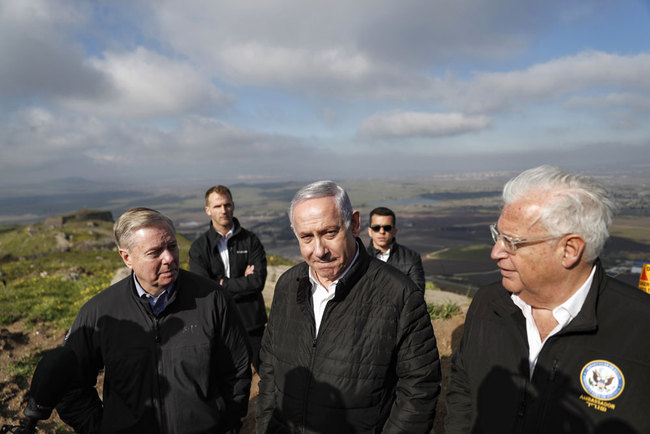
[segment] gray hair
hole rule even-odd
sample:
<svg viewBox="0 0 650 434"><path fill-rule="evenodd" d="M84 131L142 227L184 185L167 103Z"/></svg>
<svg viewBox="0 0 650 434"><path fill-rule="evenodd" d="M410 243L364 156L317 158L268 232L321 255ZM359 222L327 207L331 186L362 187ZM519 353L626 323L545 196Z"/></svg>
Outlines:
<svg viewBox="0 0 650 434"><path fill-rule="evenodd" d="M542 205L542 209L537 219L551 235L558 236L571 233L581 236L586 242L584 254L586 261L593 262L599 255L609 235L608 229L611 224L615 206L607 191L592 179L578 174L570 174L556 167L548 165L544 165L524 171L506 183L503 190L503 199L506 205L524 199L533 192L547 194L548 200Z"/></svg>
<svg viewBox="0 0 650 434"><path fill-rule="evenodd" d="M114 234L116 245L120 248L129 249L132 245L133 239L133 235L138 229L151 227L168 226L173 234L175 230L172 220L155 210L143 207L135 207L123 213L114 224Z"/></svg>
<svg viewBox="0 0 650 434"><path fill-rule="evenodd" d="M301 202L310 199L325 197L333 197L347 230L350 226L353 210L349 197L343 188L334 182L329 180L324 180L315 182L301 188L294 196L292 200L288 211L291 224L293 228L293 211L295 206Z"/></svg>

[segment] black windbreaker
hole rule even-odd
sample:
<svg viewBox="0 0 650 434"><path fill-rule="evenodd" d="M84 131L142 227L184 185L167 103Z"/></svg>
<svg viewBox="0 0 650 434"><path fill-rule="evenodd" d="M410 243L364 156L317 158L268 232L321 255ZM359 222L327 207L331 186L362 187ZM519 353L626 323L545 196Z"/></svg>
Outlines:
<svg viewBox="0 0 650 434"><path fill-rule="evenodd" d="M389 257L387 263L395 267L411 279L421 290L425 290L425 276L421 257L419 253L400 244L399 245L394 239L391 245ZM379 250L374 247L371 241L367 248L368 253L373 257L375 257L380 253Z"/></svg>
<svg viewBox="0 0 650 434"><path fill-rule="evenodd" d="M189 253L190 259L189 263L190 271L217 281L224 279L223 286L231 295L238 309L244 325L247 331L255 330L264 326L268 320L262 292L265 284L267 273L266 257L263 246L255 234L241 227L235 217L233 235L228 241L228 248L231 278L226 277L223 263L218 248L218 242L222 237L212 226L192 243ZM244 277L244 271L248 265L254 265L254 274Z"/></svg>
<svg viewBox="0 0 650 434"><path fill-rule="evenodd" d="M181 269L168 305L158 317L153 316L148 302L138 297L132 275L99 293L82 307L66 339L65 346L73 350L77 357L80 369L77 387L68 394L57 408L62 419L80 433L144 433L175 434L236 432L247 409L250 385L249 353L245 333L230 297L213 282ZM99 369L104 369L103 403L99 399L95 386Z"/></svg>
<svg viewBox="0 0 650 434"><path fill-rule="evenodd" d="M449 391L446 398L447 408L446 430L447 434L474 433L570 433L575 434L598 433L606 434L650 433L650 414L647 403L650 389L650 296L635 288L606 276L598 261L597 268L591 288L580 312L566 327L546 341L541 351L531 380L529 375L528 346L524 315L510 298L510 293L499 284L486 287L478 291L469 309L460 348L454 356Z"/></svg>

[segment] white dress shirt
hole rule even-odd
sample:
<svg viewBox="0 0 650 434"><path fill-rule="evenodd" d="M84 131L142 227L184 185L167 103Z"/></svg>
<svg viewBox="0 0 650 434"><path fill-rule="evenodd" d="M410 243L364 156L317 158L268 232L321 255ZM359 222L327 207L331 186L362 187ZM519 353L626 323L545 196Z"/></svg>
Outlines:
<svg viewBox="0 0 650 434"><path fill-rule="evenodd" d="M328 301L332 300L335 296L336 286L340 280L345 276L358 257L359 252L357 245L357 250L351 263L341 275L339 278L329 284L327 289L316 278L311 268L309 270L309 278L312 285L312 299L314 311L315 327L315 336L318 336L320 326L324 311Z"/></svg>
<svg viewBox="0 0 650 434"><path fill-rule="evenodd" d="M558 324L548 335L543 342L541 337L532 313L532 307L526 303L515 294L511 294L511 299L521 310L526 320L526 325L527 337L529 348L529 358L530 378L532 379L533 373L540 353L545 342L552 336L556 334L572 321L576 317L580 311L588 294L595 273L596 267L594 266L589 277L577 291L568 299L563 303L552 310L553 315Z"/></svg>
<svg viewBox="0 0 650 434"><path fill-rule="evenodd" d="M381 260L386 263L389 258L391 249L388 249L386 252L382 253L380 252L376 254L376 258Z"/></svg>
<svg viewBox="0 0 650 434"><path fill-rule="evenodd" d="M230 270L228 248L228 241L231 236L232 238L234 226L234 224L229 231L219 239L217 244L220 256L222 260L224 267L225 276L230 278Z"/></svg>

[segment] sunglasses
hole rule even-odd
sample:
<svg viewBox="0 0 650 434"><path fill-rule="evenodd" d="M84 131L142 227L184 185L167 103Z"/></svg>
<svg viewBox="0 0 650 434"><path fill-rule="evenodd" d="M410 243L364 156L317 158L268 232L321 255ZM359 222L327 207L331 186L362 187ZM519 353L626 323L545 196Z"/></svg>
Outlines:
<svg viewBox="0 0 650 434"><path fill-rule="evenodd" d="M385 232L389 232L392 230L393 226L391 225L373 225L369 227L375 232L378 232L383 228Z"/></svg>

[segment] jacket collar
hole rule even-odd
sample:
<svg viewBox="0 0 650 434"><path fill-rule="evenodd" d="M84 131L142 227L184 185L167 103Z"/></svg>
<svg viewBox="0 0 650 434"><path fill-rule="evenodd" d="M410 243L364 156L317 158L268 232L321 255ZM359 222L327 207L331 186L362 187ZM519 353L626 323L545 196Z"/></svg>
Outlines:
<svg viewBox="0 0 650 434"><path fill-rule="evenodd" d="M596 270L589 292L580 311L576 317L562 330L557 334L562 334L574 332L578 332L595 331L598 326L596 310L600 293L604 290L607 277L603 267L599 259L595 261Z"/></svg>
<svg viewBox="0 0 650 434"><path fill-rule="evenodd" d="M224 237L213 227L212 222L209 222L208 236L213 243L217 242ZM237 218L233 218L233 233L232 237L236 236L241 230L241 226Z"/></svg>
<svg viewBox="0 0 650 434"><path fill-rule="evenodd" d="M577 316L564 328L558 332L558 335L576 332L586 332L596 330L598 326L596 312L598 300L601 291L603 291L605 286L604 282L607 277L605 272L599 259L595 261L596 270L589 292L581 309ZM523 315L518 307L512 301L510 297L510 292L503 290L499 294L492 302L495 313L500 316L511 316L516 322L523 321Z"/></svg>
<svg viewBox="0 0 650 434"><path fill-rule="evenodd" d="M344 300L359 280L366 274L371 258L365 251L362 241L358 238L356 238L357 247L359 252L356 260L344 277L340 279L336 287L336 293L333 301L338 302ZM304 306L311 305L311 283L309 277L309 268L307 263L301 264L303 268L299 274L298 281L297 301L299 305Z"/></svg>
<svg viewBox="0 0 650 434"><path fill-rule="evenodd" d="M148 306L149 302L139 296L136 286L135 279L136 279L135 275L133 271L131 271L128 284L132 297L144 306ZM168 296L167 305L170 305L176 298L181 286L181 282L186 271L182 269L179 269L179 273L177 279L173 283L173 291ZM151 310L146 309L147 313Z"/></svg>
<svg viewBox="0 0 650 434"><path fill-rule="evenodd" d="M376 257L377 255L381 253L379 249L375 248L372 239L371 239L368 245L366 250L368 254L372 257ZM390 247L390 253L389 257L393 255L395 251L398 244L396 240L396 237L394 237L391 242Z"/></svg>

